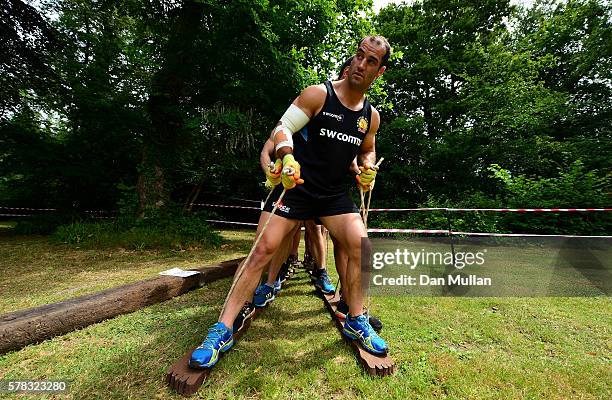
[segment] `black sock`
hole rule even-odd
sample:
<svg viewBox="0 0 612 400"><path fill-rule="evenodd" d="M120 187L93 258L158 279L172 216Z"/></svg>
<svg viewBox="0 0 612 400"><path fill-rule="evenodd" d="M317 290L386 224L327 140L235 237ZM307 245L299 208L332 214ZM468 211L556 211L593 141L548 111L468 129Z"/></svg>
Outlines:
<svg viewBox="0 0 612 400"><path fill-rule="evenodd" d="M352 321L353 321L358 317L364 314L361 314L357 316L352 316L350 313L350 311L347 315L347 318L351 320Z"/></svg>

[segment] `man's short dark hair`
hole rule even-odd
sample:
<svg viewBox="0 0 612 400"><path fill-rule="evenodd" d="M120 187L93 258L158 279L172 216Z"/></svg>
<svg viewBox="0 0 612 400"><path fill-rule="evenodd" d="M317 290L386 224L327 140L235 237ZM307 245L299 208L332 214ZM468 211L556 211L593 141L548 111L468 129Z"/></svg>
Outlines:
<svg viewBox="0 0 612 400"><path fill-rule="evenodd" d="M343 76L344 71L351 63L353 59L353 55L346 60L340 68L338 78L338 80L341 80Z"/></svg>
<svg viewBox="0 0 612 400"><path fill-rule="evenodd" d="M362 39L359 43L360 44L367 40L379 46L384 46L386 51L382 59L379 68L385 67L390 57L391 49L387 39L383 36L379 35L370 35Z"/></svg>

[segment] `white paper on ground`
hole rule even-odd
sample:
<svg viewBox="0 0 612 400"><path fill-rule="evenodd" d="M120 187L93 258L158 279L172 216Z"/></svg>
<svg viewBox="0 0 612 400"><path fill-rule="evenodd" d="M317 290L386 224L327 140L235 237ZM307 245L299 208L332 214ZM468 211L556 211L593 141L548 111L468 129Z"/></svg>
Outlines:
<svg viewBox="0 0 612 400"><path fill-rule="evenodd" d="M165 271L159 272L160 275L174 276L179 277L183 277L183 278L199 274L201 272L195 271L189 271L183 270L180 268L176 267Z"/></svg>

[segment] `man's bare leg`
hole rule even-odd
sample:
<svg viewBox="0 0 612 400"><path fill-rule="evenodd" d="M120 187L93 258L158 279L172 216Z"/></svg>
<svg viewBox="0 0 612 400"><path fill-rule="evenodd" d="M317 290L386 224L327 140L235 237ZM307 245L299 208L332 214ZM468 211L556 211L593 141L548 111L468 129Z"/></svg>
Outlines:
<svg viewBox="0 0 612 400"><path fill-rule="evenodd" d="M343 291L346 301L349 306L349 313L353 316L357 316L363 313L363 295L361 285L361 237L367 237L367 233L359 214L353 213L322 217L320 218L324 225L330 232L331 235L337 240L348 256L348 260L345 273L344 274Z"/></svg>
<svg viewBox="0 0 612 400"><path fill-rule="evenodd" d="M290 254L296 261L298 258L298 250L301 237L301 229L297 229L293 236ZM298 228L302 225L300 224L302 223L298 224Z"/></svg>
<svg viewBox="0 0 612 400"><path fill-rule="evenodd" d="M294 232L292 232L284 238L278 251L274 255L269 265L268 270L268 274L266 283L273 286L277 278L282 265L287 259L292 251L293 245L293 241L295 236ZM299 224L293 229L299 231Z"/></svg>
<svg viewBox="0 0 612 400"><path fill-rule="evenodd" d="M337 272L339 276L341 288L347 287L346 278L346 269L348 261L348 255L343 248L337 239L332 235L330 235L333 243L334 259Z"/></svg>
<svg viewBox="0 0 612 400"><path fill-rule="evenodd" d="M306 221L305 220L303 224L304 228L304 248L303 263L305 268L309 270L313 269L312 268L312 262L313 258L311 248L310 250L310 245L309 230L308 230L306 225Z"/></svg>
<svg viewBox="0 0 612 400"><path fill-rule="evenodd" d="M325 240L318 225L315 224L313 220L306 220L305 223L305 227L308 246L309 251L313 258L318 269L325 269Z"/></svg>
<svg viewBox="0 0 612 400"><path fill-rule="evenodd" d="M315 267L312 272L312 276L316 288L325 294L333 294L336 289L332 283L327 272L326 265L326 255L325 236L322 232L326 231L324 227L317 225L314 221L310 220L306 222L306 229L312 255L315 265Z"/></svg>
<svg viewBox="0 0 612 400"><path fill-rule="evenodd" d="M278 249L274 254L271 260L267 265L267 277L265 282L257 287L252 302L253 306L257 308L262 308L274 300L276 295L281 288L281 284L287 278L283 275L284 279L279 279L279 272L283 266L291 248L291 243L294 231L287 235L283 239ZM298 229L297 225L294 229Z"/></svg>
<svg viewBox="0 0 612 400"><path fill-rule="evenodd" d="M258 237L265 222L267 218L263 211L260 215L257 226L255 236L256 239ZM238 274L241 269L242 265L243 265L245 260L243 260L238 266L238 267L234 275L234 281ZM264 266L264 271L266 267L269 267L270 262Z"/></svg>
<svg viewBox="0 0 612 400"><path fill-rule="evenodd" d="M363 311L363 296L361 284L361 256L362 238L367 238L367 232L359 215L354 213L325 217L321 217L322 222L339 243L348 256L348 262L345 268L345 286L343 286L343 295L349 307L349 312L345 320L342 333L348 337L357 340L365 350L378 355L383 354L387 351L387 343L373 330L368 317Z"/></svg>
<svg viewBox="0 0 612 400"><path fill-rule="evenodd" d="M246 301L252 299L255 289L259 283L264 267L272 258L274 254L278 249L282 241L295 227L300 221L287 219L276 215L273 215L258 245L254 251L240 278L236 283L234 289L227 302L225 310L218 320L228 327L232 327L235 318ZM270 214L267 212L263 211L261 217L267 219Z"/></svg>
<svg viewBox="0 0 612 400"><path fill-rule="evenodd" d="M328 267L327 266L328 248L327 243L329 235L329 231L322 225L318 225L319 228L321 233L322 240L321 245L322 243L322 249L323 253L321 262L324 267Z"/></svg>
<svg viewBox="0 0 612 400"><path fill-rule="evenodd" d="M345 279L346 269L348 261L348 256L338 241L330 234L334 247L334 256L336 268L340 279L341 284L341 288L346 287ZM369 321L373 328L378 332L382 329L383 325L381 320L375 316L369 313ZM335 314L344 318L345 310L343 305L339 305L338 310L341 314ZM344 294L341 295L344 297ZM345 301L343 298L343 302ZM342 306L342 310L340 309Z"/></svg>

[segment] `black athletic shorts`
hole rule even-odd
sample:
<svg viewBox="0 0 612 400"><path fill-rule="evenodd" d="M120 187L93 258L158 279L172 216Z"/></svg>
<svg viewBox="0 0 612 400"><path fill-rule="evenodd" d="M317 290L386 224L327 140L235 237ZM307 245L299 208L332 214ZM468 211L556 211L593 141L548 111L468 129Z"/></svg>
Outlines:
<svg viewBox="0 0 612 400"><path fill-rule="evenodd" d="M314 195L298 185L297 187L286 191L285 195L274 214L290 219L304 220L317 219L320 217L338 215L350 213L359 213L359 211L347 192L336 195L326 196ZM280 184L275 187L268 201L264 206L263 211L271 212L273 207L283 190L283 186Z"/></svg>

